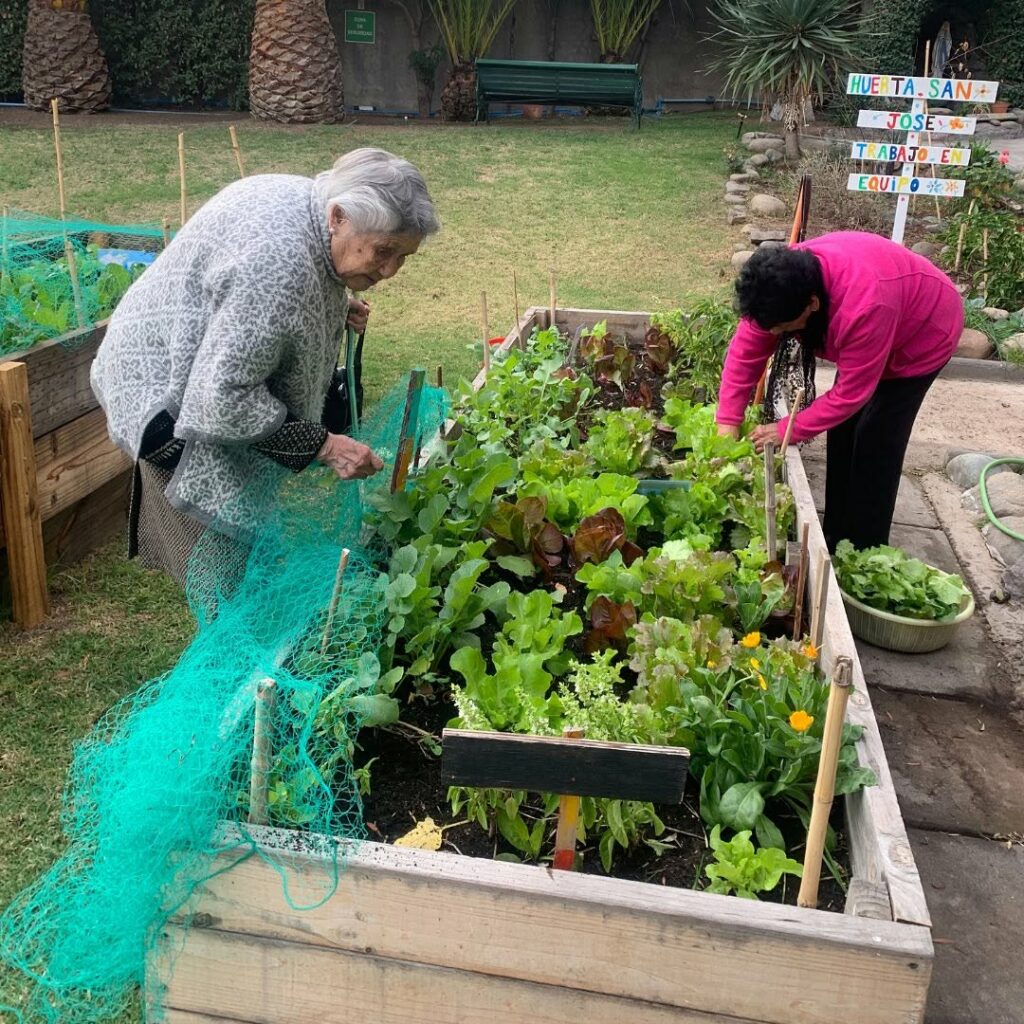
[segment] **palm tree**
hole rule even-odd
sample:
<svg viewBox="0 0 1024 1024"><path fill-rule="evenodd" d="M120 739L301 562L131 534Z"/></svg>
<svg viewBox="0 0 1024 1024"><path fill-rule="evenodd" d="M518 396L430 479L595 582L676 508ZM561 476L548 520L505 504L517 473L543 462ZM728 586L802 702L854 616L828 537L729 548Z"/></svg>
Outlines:
<svg viewBox="0 0 1024 1024"><path fill-rule="evenodd" d="M466 121L474 119L476 107L475 91L476 85L475 58L484 56L491 46L498 31L515 4L517 0L430 0L430 4L452 67L441 97L442 116L445 120Z"/></svg>
<svg viewBox="0 0 1024 1024"><path fill-rule="evenodd" d="M110 105L111 82L106 60L89 16L86 0L30 0L24 39L22 85L26 105L33 109L48 109L53 98L58 99L60 109L65 111L98 112Z"/></svg>
<svg viewBox="0 0 1024 1024"><path fill-rule="evenodd" d="M715 0L710 11L720 27L711 38L719 43L720 55L711 68L726 71L726 87L735 95L745 92L748 98L760 98L764 103L782 102L787 159L800 157L799 132L807 99L822 100L827 89L846 74L863 56L864 34L860 24L859 4L851 0Z"/></svg>
<svg viewBox="0 0 1024 1024"><path fill-rule="evenodd" d="M341 120L345 114L341 66L334 32L327 15L324 0L257 0L250 57L250 108L256 118L288 123L332 123Z"/></svg>
<svg viewBox="0 0 1024 1024"><path fill-rule="evenodd" d="M600 61L606 63L622 63L636 39L653 16L662 0L590 0L591 12L598 43Z"/></svg>

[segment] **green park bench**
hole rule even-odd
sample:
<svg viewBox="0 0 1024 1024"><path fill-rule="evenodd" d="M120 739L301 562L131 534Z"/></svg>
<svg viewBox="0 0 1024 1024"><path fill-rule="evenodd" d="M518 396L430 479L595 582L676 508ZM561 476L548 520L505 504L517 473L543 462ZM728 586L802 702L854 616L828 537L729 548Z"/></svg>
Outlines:
<svg viewBox="0 0 1024 1024"><path fill-rule="evenodd" d="M549 105L595 105L627 107L631 110L639 129L642 112L642 80L637 64L616 64L478 59L475 64L477 75L477 104L476 121L487 120L488 105L493 102L526 103Z"/></svg>

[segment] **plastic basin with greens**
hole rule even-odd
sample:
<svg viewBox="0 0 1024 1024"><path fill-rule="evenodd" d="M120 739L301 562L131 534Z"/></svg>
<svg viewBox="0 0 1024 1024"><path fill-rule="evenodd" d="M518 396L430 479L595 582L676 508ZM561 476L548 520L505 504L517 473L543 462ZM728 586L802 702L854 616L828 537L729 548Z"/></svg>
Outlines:
<svg viewBox="0 0 1024 1024"><path fill-rule="evenodd" d="M924 653L940 649L950 642L959 625L971 617L975 609L975 603L972 595L966 595L960 612L952 619L943 621L905 617L871 608L842 591L842 595L851 629L856 637L878 647L903 653Z"/></svg>

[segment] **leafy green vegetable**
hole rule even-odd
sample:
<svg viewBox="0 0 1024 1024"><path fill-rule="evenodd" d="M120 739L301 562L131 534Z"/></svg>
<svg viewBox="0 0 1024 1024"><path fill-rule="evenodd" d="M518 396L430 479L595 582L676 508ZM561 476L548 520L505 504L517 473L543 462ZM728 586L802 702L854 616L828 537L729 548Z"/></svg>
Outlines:
<svg viewBox="0 0 1024 1024"><path fill-rule="evenodd" d="M837 545L834 562L838 580L842 590L871 608L914 619L945 621L957 616L970 594L961 577L938 570L894 547L884 545L858 551L847 539Z"/></svg>
<svg viewBox="0 0 1024 1024"><path fill-rule="evenodd" d="M634 474L653 466L658 459L652 447L655 429L655 418L646 410L634 408L625 408L620 410L599 410L595 415L583 450L593 461L599 469L613 473Z"/></svg>
<svg viewBox="0 0 1024 1024"><path fill-rule="evenodd" d="M733 894L746 899L757 899L757 893L772 891L786 874L802 877L802 865L785 854L784 850L773 847L756 848L751 841L751 830L740 831L727 842L721 839L721 826L715 824L709 839L715 861L704 869L710 881L706 891L722 894Z"/></svg>
<svg viewBox="0 0 1024 1024"><path fill-rule="evenodd" d="M737 316L727 304L710 301L698 302L687 311L677 310L651 316L652 330L659 332L672 347L672 363L670 377L675 383L674 391L681 397L691 397L699 401L714 402L717 398L724 357L738 322ZM649 331L647 345L649 354L653 343Z"/></svg>

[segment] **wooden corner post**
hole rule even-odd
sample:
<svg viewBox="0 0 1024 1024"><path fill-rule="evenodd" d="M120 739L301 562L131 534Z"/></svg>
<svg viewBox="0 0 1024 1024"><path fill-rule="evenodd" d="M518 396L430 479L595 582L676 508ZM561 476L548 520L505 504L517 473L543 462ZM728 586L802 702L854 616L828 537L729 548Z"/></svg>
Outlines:
<svg viewBox="0 0 1024 1024"><path fill-rule="evenodd" d="M49 613L41 519L38 496L37 474L31 425L28 374L24 362L0 363L0 492L2 496L2 511L11 583L13 619L22 628L33 628L42 623Z"/></svg>

